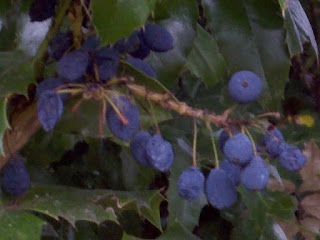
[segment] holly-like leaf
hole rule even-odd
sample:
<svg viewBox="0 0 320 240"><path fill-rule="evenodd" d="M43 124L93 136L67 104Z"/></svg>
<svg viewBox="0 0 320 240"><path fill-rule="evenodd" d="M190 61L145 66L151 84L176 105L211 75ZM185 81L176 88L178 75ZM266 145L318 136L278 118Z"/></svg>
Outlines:
<svg viewBox="0 0 320 240"><path fill-rule="evenodd" d="M102 40L104 44L106 44L114 42L122 37L126 37L130 35L133 30L143 26L151 12L153 11L155 6L156 0L114 0L110 1L100 0L96 0L92 2L93 16L93 22L97 29Z"/></svg>
<svg viewBox="0 0 320 240"><path fill-rule="evenodd" d="M41 240L41 232L44 222L44 221L34 215L34 214L23 211L13 210L7 210L1 209L0 212L0 238L4 240L18 239L21 240Z"/></svg>
<svg viewBox="0 0 320 240"><path fill-rule="evenodd" d="M170 32L174 39L174 48L164 53L151 53L147 60L157 72L159 81L168 87L172 87L176 85L176 79L180 74L187 60L187 57L192 47L195 37L196 21L198 18L198 7L196 1L182 0L176 0L174 1L168 0L157 1L157 7L155 8L154 17L155 22L162 25Z"/></svg>
<svg viewBox="0 0 320 240"><path fill-rule="evenodd" d="M303 44L306 42L310 42L318 58L318 48L316 40L313 31L312 27L304 10L299 0L287 0L286 3L287 7L285 11L285 24L287 31L287 35L286 39L289 49L291 57L303 51Z"/></svg>
<svg viewBox="0 0 320 240"><path fill-rule="evenodd" d="M180 223L177 222L173 224L158 238L156 239L160 240L164 240L181 239L195 240L199 240L201 239L194 235L191 232L180 224Z"/></svg>
<svg viewBox="0 0 320 240"><path fill-rule="evenodd" d="M319 185L320 179L320 150L315 140L311 140L305 147L303 152L307 159L305 167L304 167L300 170L300 174L303 181L299 188L300 193L301 192L308 191L315 191L320 190L320 183Z"/></svg>
<svg viewBox="0 0 320 240"><path fill-rule="evenodd" d="M30 188L28 193L21 203L20 208L26 210L30 210L47 215L57 220L59 219L59 217L63 218L73 225L79 220L84 220L94 222L98 224L106 220L114 221L117 222L117 217L112 208L105 209L101 206L95 203L96 200L111 193L105 190L86 190L69 187L52 185L38 185Z"/></svg>
<svg viewBox="0 0 320 240"><path fill-rule="evenodd" d="M157 191L135 191L131 192L119 191L113 191L114 196L112 198L108 197L99 201L99 202L103 202L108 206L112 206L115 211L120 211L132 210L136 211L150 222L157 228L162 231L160 216L160 202L164 199L162 195Z"/></svg>
<svg viewBox="0 0 320 240"><path fill-rule="evenodd" d="M285 33L283 27L283 20L279 4L275 1L263 0L259 1L249 0L240 1L234 0L227 1L221 0L204 0L203 3L205 15L208 21L208 28L212 31L214 39L217 41L219 49L226 62L231 74L241 70L249 70L254 72L259 75L264 84L264 90L262 96L258 99L264 108L271 110L276 110L280 109L282 99L285 85L288 80L289 69L290 65L290 58L284 42Z"/></svg>
<svg viewBox="0 0 320 240"><path fill-rule="evenodd" d="M187 65L190 69L191 73L203 80L207 86L212 87L219 81L223 81L227 74L227 68L226 63L223 57L220 52L217 44L210 34L205 31L200 25L197 25L197 35L193 45L193 47L188 57Z"/></svg>
<svg viewBox="0 0 320 240"><path fill-rule="evenodd" d="M3 139L4 135L6 129L10 127L8 122L7 115L7 99L5 98L0 98L0 155L4 155L3 143Z"/></svg>
<svg viewBox="0 0 320 240"><path fill-rule="evenodd" d="M27 95L28 84L35 83L35 78L34 80L33 75L31 59L27 56L20 50L16 50L8 52L0 52L0 96L4 97L11 93L15 93Z"/></svg>
<svg viewBox="0 0 320 240"><path fill-rule="evenodd" d="M313 195L309 195L303 198L302 202L301 200L301 205L303 209L304 210L306 215L309 215L314 217L320 220L320 204L319 206L320 200L320 194L311 194Z"/></svg>

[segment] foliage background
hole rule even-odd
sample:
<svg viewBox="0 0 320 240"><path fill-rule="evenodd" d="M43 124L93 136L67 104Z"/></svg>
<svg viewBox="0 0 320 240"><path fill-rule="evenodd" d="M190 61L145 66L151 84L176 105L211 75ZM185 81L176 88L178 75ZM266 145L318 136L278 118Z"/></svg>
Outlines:
<svg viewBox="0 0 320 240"><path fill-rule="evenodd" d="M219 211L208 205L204 196L193 202L184 201L177 195L176 182L182 171L192 165L189 147L192 137L192 121L159 108L155 111L164 137L173 143L176 157L174 164L168 175L140 167L133 160L126 144L118 141L105 129L107 138L101 141L97 137L97 107L92 101L85 102L77 113L71 113L72 100L65 108L63 118L52 133L45 133L37 120L34 95L36 83L55 74L55 63L46 60L48 40L60 29L74 29L72 23L65 13L69 7L74 7L79 1L60 1L54 21L49 20L41 25L41 29L49 28L48 34L44 31L33 35L23 25L31 0L1 0L0 5L2 27L0 34L0 136L4 136L0 149L2 153L19 151L27 160L26 164L32 179L32 186L25 197L14 204L3 192L0 196L0 239L19 239L23 240L48 239L208 239L315 239L320 227L320 167L319 139L320 85L319 68L317 64L320 11L319 1L280 0L200 0L170 0L92 0L92 10L93 22L104 44L112 43L121 37L128 36L135 29L144 25L148 21L159 23L167 28L175 38L175 48L167 53L153 54L147 59L159 76L158 81L153 80L122 63L121 70L135 77L137 81L155 91L166 88L173 92L181 100L193 106L221 114L233 105L226 88L229 77L235 72L244 69L255 71L264 81L264 92L258 103L247 106L238 106L232 114L236 118L243 119L269 111L279 111L282 115L281 121L270 118L269 121L279 123L287 141L303 148L308 160L307 166L300 173L289 173L280 168L277 160L268 159L273 177L266 192L260 193L249 192L242 188L238 189L241 197L235 207L227 210ZM213 162L213 155L209 142L209 132L199 122L198 163L206 175ZM144 128L154 130L149 116L145 113L142 117ZM250 130L259 144L261 133L255 129ZM305 116L312 117L315 122L314 126L307 126L310 122ZM220 129L215 129L215 137L219 137ZM7 159L2 157L0 163L4 164ZM39 49L33 47L41 43Z"/></svg>

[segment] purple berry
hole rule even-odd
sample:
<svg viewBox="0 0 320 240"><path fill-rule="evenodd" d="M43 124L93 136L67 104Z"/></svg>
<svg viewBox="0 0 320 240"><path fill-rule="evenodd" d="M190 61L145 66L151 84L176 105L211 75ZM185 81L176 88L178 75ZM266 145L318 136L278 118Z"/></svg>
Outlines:
<svg viewBox="0 0 320 240"><path fill-rule="evenodd" d="M174 40L172 36L168 30L161 26L156 24L148 24L145 26L145 30L143 34L143 38L146 45L152 50L156 52L165 52L173 48L174 46Z"/></svg>
<svg viewBox="0 0 320 240"><path fill-rule="evenodd" d="M237 187L240 183L240 181L241 167L240 166L233 163L227 160L223 160L223 162L221 164L220 168L225 171L228 176Z"/></svg>
<svg viewBox="0 0 320 240"><path fill-rule="evenodd" d="M129 57L125 60L139 70L143 72L147 75L154 78L157 78L157 75L150 65L143 60L136 58Z"/></svg>
<svg viewBox="0 0 320 240"><path fill-rule="evenodd" d="M183 171L179 178L178 183L178 192L181 197L187 200L194 200L200 197L202 192L204 188L204 184L205 180L204 176L200 170L196 167L192 167L188 169Z"/></svg>
<svg viewBox="0 0 320 240"><path fill-rule="evenodd" d="M130 145L130 149L133 156L136 161L141 165L145 167L151 167L151 165L149 162L146 151L146 145L149 140L151 137L151 136L148 132L144 131L139 131L134 137L131 142Z"/></svg>
<svg viewBox="0 0 320 240"><path fill-rule="evenodd" d="M296 171L300 169L305 166L306 162L306 158L299 148L290 144L286 143L285 143L280 146L280 163L286 170L291 171Z"/></svg>
<svg viewBox="0 0 320 240"><path fill-rule="evenodd" d="M247 104L252 102L258 99L262 91L262 81L257 75L250 71L239 71L232 76L228 86L229 93L231 97L232 97L234 101L240 104Z"/></svg>
<svg viewBox="0 0 320 240"><path fill-rule="evenodd" d="M271 130L268 130L262 140L262 144L265 148L268 153L273 157L278 157L280 153L280 146L284 141L284 139L282 133L276 128L275 128Z"/></svg>
<svg viewBox="0 0 320 240"><path fill-rule="evenodd" d="M57 1L58 0L34 0L34 1L31 6L29 11L29 15L31 22L38 21L43 21L49 18L54 16L55 12L55 8Z"/></svg>

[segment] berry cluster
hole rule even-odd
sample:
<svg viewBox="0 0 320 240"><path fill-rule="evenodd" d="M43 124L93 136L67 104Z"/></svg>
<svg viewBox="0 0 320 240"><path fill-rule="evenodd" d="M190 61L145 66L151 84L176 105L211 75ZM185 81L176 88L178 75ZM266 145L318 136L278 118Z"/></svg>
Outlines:
<svg viewBox="0 0 320 240"><path fill-rule="evenodd" d="M220 151L224 154L225 158L222 162L220 168L216 168L211 170L206 180L201 171L196 167L192 167L182 172L178 182L178 191L180 196L187 200L193 200L199 198L204 188L209 203L219 209L230 207L237 201L237 191L236 187L241 184L247 189L251 191L260 191L265 189L269 180L269 171L268 164L261 158L261 150L244 132L236 130L226 132L225 130L221 132L218 143ZM263 138L262 145L270 156L275 158L279 156L281 165L287 170L294 171L301 169L306 164L306 159L299 148L285 142L282 134L276 127L270 127L266 132ZM229 83L229 92L234 101L241 104L246 104L255 101L261 93L262 85L260 78L250 71L240 71L233 75Z"/></svg>

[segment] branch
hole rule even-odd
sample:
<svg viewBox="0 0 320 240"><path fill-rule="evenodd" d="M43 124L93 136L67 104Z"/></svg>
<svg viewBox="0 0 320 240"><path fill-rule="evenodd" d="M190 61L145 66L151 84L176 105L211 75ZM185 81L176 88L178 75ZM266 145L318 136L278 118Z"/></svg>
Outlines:
<svg viewBox="0 0 320 240"><path fill-rule="evenodd" d="M73 0L60 0L59 2L59 6L57 10L57 14L53 20L49 30L45 38L40 46L34 59L34 70L33 68L35 79L42 78L43 76L44 68L47 55L47 51L49 43L49 42L53 36L54 37L59 30L66 12L70 6L72 1Z"/></svg>

